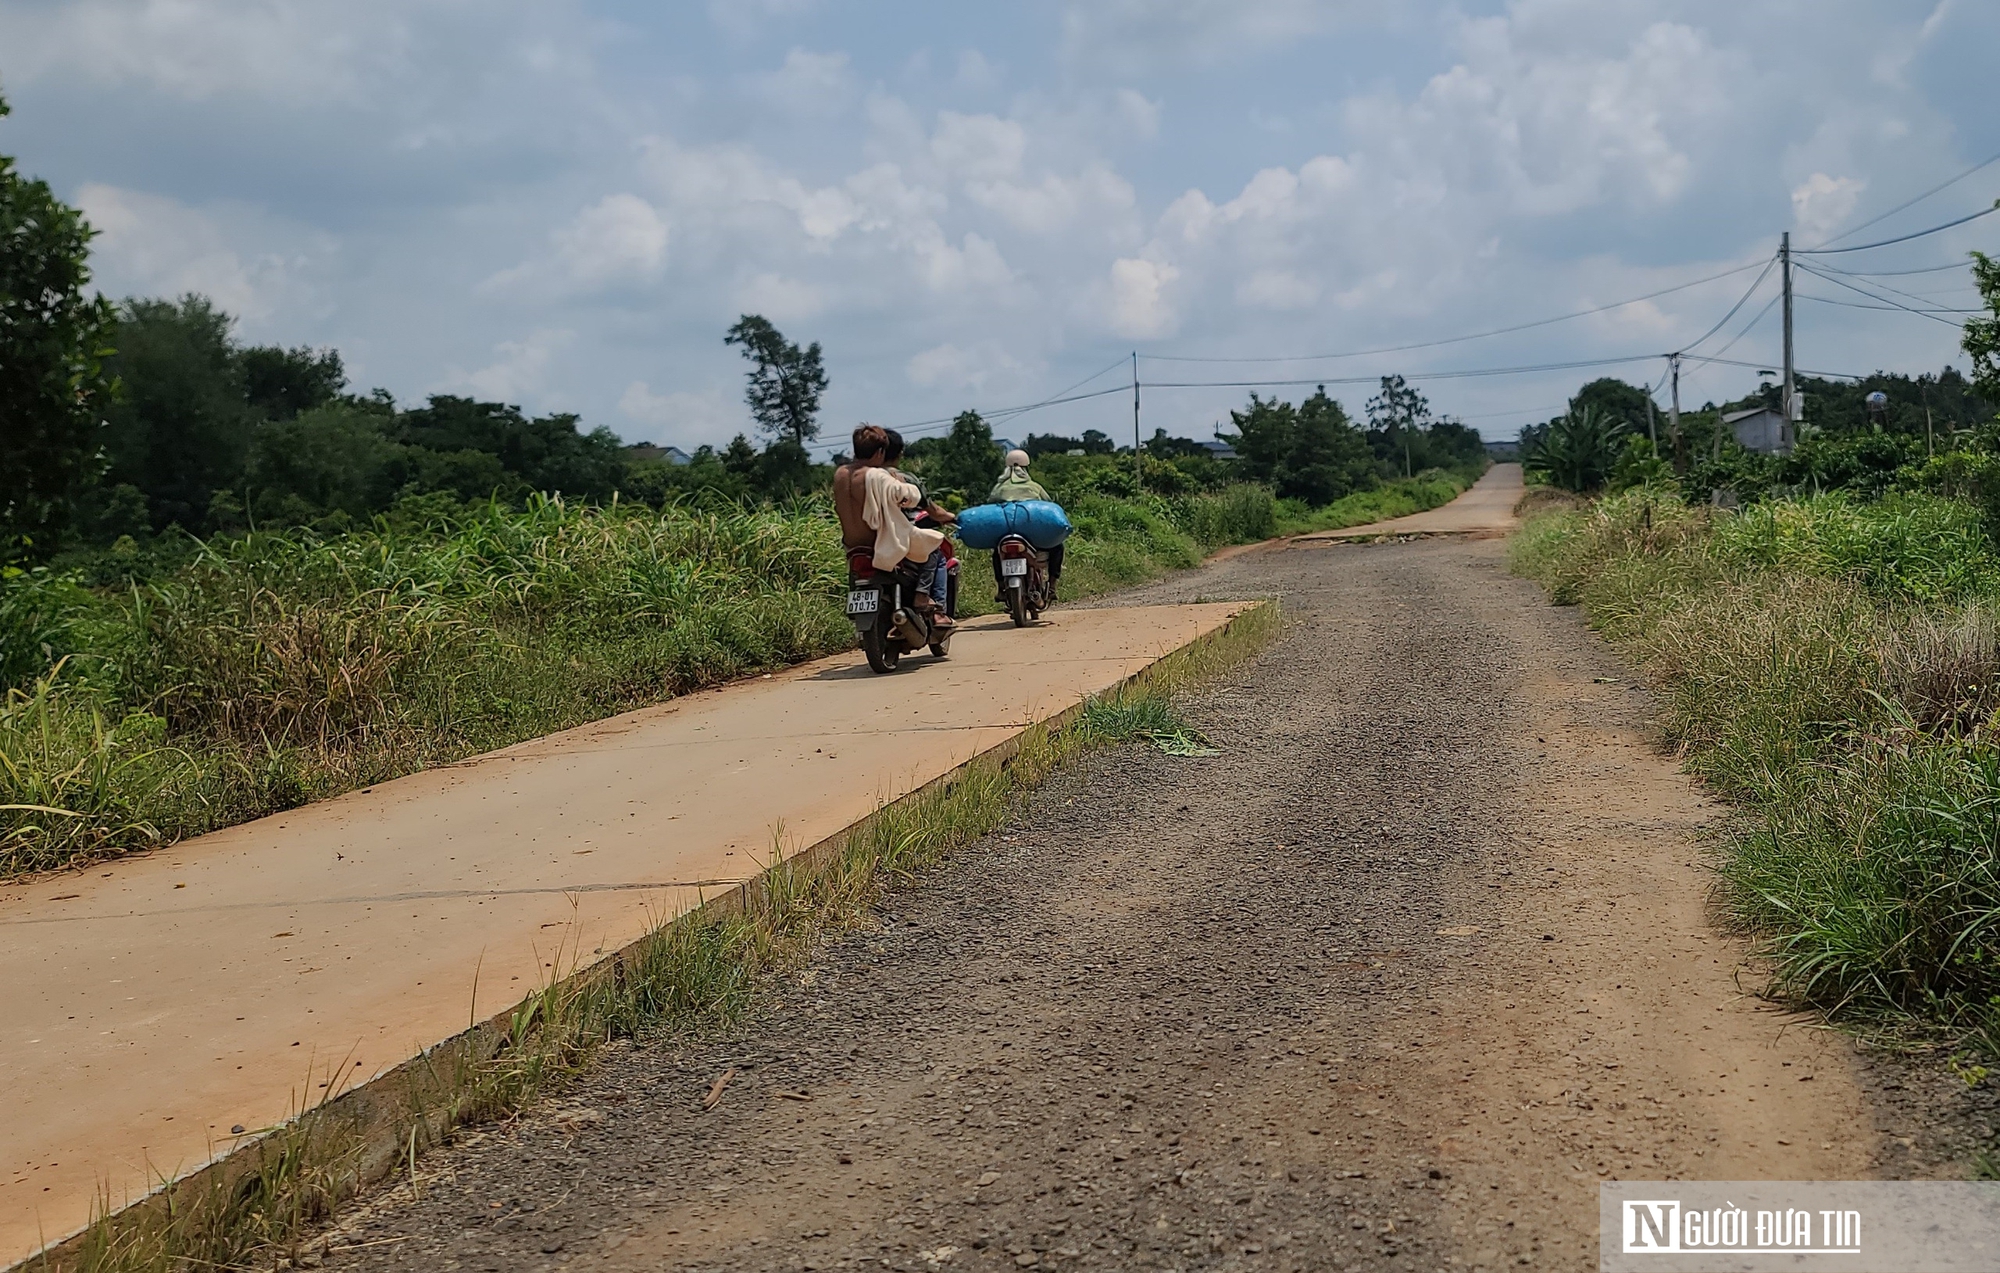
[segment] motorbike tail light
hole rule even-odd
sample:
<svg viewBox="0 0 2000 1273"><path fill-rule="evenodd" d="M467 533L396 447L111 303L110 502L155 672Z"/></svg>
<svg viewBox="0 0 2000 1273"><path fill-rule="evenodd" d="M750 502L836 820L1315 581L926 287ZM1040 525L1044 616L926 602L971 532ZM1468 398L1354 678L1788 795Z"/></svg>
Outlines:
<svg viewBox="0 0 2000 1273"><path fill-rule="evenodd" d="M848 552L848 561L851 574L858 576L864 576L873 573L873 553L871 549L861 549Z"/></svg>
<svg viewBox="0 0 2000 1273"><path fill-rule="evenodd" d="M999 554L1005 558L1021 558L1030 555L1026 544L1019 541L1010 540L1002 543L999 547Z"/></svg>

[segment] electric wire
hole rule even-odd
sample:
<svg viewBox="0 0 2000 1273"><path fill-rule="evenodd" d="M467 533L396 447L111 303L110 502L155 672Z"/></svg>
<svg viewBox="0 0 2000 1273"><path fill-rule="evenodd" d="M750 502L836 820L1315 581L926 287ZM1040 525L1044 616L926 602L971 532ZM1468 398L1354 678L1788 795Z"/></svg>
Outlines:
<svg viewBox="0 0 2000 1273"><path fill-rule="evenodd" d="M1802 271L1873 300L1885 302L1898 309L1925 317L1958 330L1962 325L1923 310L1900 304L1892 299L1855 284L1831 275L1823 274L1805 265L1799 265Z"/></svg>
<svg viewBox="0 0 2000 1273"><path fill-rule="evenodd" d="M1826 263L1816 263L1816 267L1851 276L1872 278L1905 276L1940 272L1948 270L1970 270L1970 261L1965 261L1915 269L1888 271L1856 271L1843 269Z"/></svg>
<svg viewBox="0 0 2000 1273"><path fill-rule="evenodd" d="M1683 354L1705 342L1724 326L1747 302L1768 275L1777 262L1775 254L1743 295L1707 332L1677 352Z"/></svg>
<svg viewBox="0 0 2000 1273"><path fill-rule="evenodd" d="M1977 309L1941 308L1933 309L1917 309L1907 306L1887 304L1870 304L1819 296L1807 293L1795 293L1795 299L1828 305L1867 310L1912 312L1927 316L1938 314L1974 314L1984 312Z"/></svg>
<svg viewBox="0 0 2000 1273"><path fill-rule="evenodd" d="M1863 251L1894 245L1941 232L2000 211L2000 201L1996 201L1992 206L1945 223L1893 238L1872 243L1839 248L1798 249L1793 250L1793 256L1805 255L1838 254Z"/></svg>
<svg viewBox="0 0 2000 1273"><path fill-rule="evenodd" d="M1913 206L1995 163L2000 161L2000 152L1914 197L1817 245L1814 251L1821 250Z"/></svg>
<svg viewBox="0 0 2000 1273"><path fill-rule="evenodd" d="M1248 364L1335 360L1433 348L1528 330L1605 312L1723 279L1759 267L1754 262L1713 275L1625 300L1540 320L1449 338L1403 345L1325 354L1290 356L1235 357L1140 354L1144 361L1168 362Z"/></svg>

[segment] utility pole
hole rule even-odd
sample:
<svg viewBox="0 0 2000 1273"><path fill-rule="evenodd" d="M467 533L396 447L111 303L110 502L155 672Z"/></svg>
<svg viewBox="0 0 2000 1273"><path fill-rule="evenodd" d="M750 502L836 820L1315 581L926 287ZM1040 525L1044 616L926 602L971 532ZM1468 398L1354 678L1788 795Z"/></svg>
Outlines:
<svg viewBox="0 0 2000 1273"><path fill-rule="evenodd" d="M1132 354L1132 379L1133 387L1135 476L1139 490L1143 493L1143 460L1141 446L1140 419L1140 388L1135 350Z"/></svg>
<svg viewBox="0 0 2000 1273"><path fill-rule="evenodd" d="M1687 465L1684 442L1680 424L1680 404L1678 383L1679 379L1680 352L1669 353L1671 391L1669 429L1674 452L1674 462L1677 472L1685 472Z"/></svg>
<svg viewBox="0 0 2000 1273"><path fill-rule="evenodd" d="M1657 457L1658 451L1658 442L1655 418L1655 405L1649 389L1647 396L1648 400L1648 438Z"/></svg>
<svg viewBox="0 0 2000 1273"><path fill-rule="evenodd" d="M1793 273L1789 232L1782 232L1780 252L1783 296L1783 374L1781 439L1787 431L1796 437L1795 420L1803 413L1796 412L1793 319Z"/></svg>
<svg viewBox="0 0 2000 1273"><path fill-rule="evenodd" d="M1934 456L1933 427L1932 413L1928 403L1927 378L1920 378L1919 383L1924 403L1926 418L1926 448L1927 458Z"/></svg>

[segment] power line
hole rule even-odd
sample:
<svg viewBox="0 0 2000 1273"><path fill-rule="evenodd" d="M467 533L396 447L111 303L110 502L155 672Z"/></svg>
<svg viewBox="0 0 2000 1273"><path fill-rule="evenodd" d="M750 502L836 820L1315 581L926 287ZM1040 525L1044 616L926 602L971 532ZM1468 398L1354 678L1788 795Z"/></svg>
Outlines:
<svg viewBox="0 0 2000 1273"><path fill-rule="evenodd" d="M1912 240L1941 232L2000 211L2000 200L1996 200L1994 204L1984 209L1939 225L1893 238L1872 243L1840 248L1824 248L1805 250L1795 250L1794 255L1811 254L1837 254L1870 250Z"/></svg>
<svg viewBox="0 0 2000 1273"><path fill-rule="evenodd" d="M1970 262L1955 262L1949 264L1905 270L1889 271L1854 271L1842 269L1835 266L1823 264L1817 267L1855 277L1893 277L1932 273L1950 270L1970 270Z"/></svg>
<svg viewBox="0 0 2000 1273"><path fill-rule="evenodd" d="M1916 204L1995 163L2000 161L2000 152L1976 164L1944 182L1927 190L1907 201L1822 242L1818 248L1806 250L1819 251Z"/></svg>
<svg viewBox="0 0 2000 1273"><path fill-rule="evenodd" d="M1555 363L1491 368L1409 373L1404 378L1409 381L1475 378L1535 373L1624 364L1651 360L1659 354L1642 354L1630 356L1583 360ZM1343 384L1365 384L1379 382L1377 376L1355 376L1223 381L1175 382L1146 382L1147 388L1251 388Z"/></svg>
<svg viewBox="0 0 2000 1273"><path fill-rule="evenodd" d="M1782 298L1781 294L1772 297L1758 313L1723 346L1714 355L1698 356L1693 360L1696 367L1710 363L1722 361L1722 355L1739 342L1766 317Z"/></svg>
<svg viewBox="0 0 2000 1273"><path fill-rule="evenodd" d="M1809 266L1801 264L1799 268L1810 274L1872 300L1885 302L1897 309L1920 315L1958 330L1962 325L1923 310L1900 304L1891 298L1831 275L1822 273Z"/></svg>
<svg viewBox="0 0 2000 1273"><path fill-rule="evenodd" d="M1684 353L1703 343L1724 326L1741 308L1749 299L1769 274L1777 260L1775 256L1765 263L1764 269L1753 282L1743 295L1705 334L1676 352Z"/></svg>
<svg viewBox="0 0 2000 1273"><path fill-rule="evenodd" d="M1907 306L1888 304L1869 304L1824 297L1798 292L1797 299L1824 304L1851 308L1882 311L1898 310L1926 315L1939 314L1974 314L1984 312L1978 309L1937 308L1932 310L1914 309Z"/></svg>
<svg viewBox="0 0 2000 1273"><path fill-rule="evenodd" d="M1396 346L1326 354L1276 357L1221 357L1142 354L1141 359L1161 362L1228 363L1246 364L1333 360L1427 349L1528 330L1605 312L1716 281L1757 268L1754 262L1727 271L1622 301L1531 322L1456 337Z"/></svg>

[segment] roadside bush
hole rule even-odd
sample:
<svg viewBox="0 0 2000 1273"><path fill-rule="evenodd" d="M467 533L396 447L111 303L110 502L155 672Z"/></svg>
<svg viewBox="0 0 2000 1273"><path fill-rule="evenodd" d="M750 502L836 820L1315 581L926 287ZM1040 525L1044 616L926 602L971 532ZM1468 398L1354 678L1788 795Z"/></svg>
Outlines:
<svg viewBox="0 0 2000 1273"><path fill-rule="evenodd" d="M1663 730L1693 770L1738 804L1741 815L1724 838L1718 868L1730 906L1767 943L1777 992L1854 1019L1934 1026L1994 1045L2000 974L2000 628L1989 600L1995 566L1975 508L1956 501L1913 495L1864 505L1842 495L1766 503L1733 515L1639 491L1531 520L1512 545L1513 568L1546 584L1557 601L1581 604L1592 623L1638 660L1660 691Z"/></svg>

